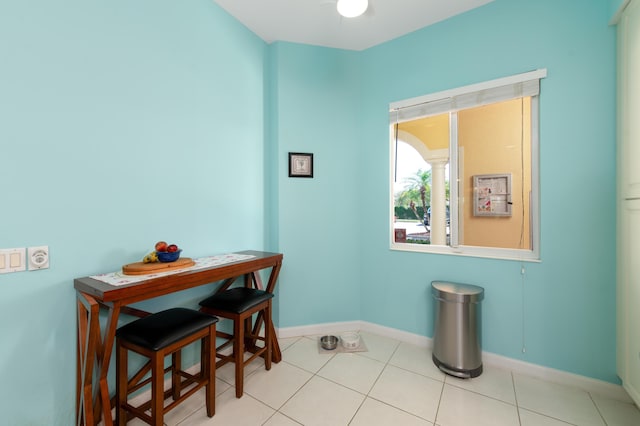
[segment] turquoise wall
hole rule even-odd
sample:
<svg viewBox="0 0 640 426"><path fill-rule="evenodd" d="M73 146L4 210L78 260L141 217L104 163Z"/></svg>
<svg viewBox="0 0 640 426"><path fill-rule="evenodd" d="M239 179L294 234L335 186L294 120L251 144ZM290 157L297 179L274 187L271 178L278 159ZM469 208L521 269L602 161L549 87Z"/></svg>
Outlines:
<svg viewBox="0 0 640 426"><path fill-rule="evenodd" d="M344 52L313 47L284 44L273 46L270 58L275 62L273 114L277 115L273 141L280 153L278 196L278 249L287 256L279 287L279 326L285 327L359 319L429 337L433 335L431 280L450 280L482 285L486 291L483 320L483 348L492 353L617 383L615 367L615 209L600 206L615 206L615 28L608 26L609 2L497 0L483 7L363 52ZM389 251L389 181L388 110L390 102L533 70L546 67L549 76L541 82L541 262L535 263ZM323 173L311 181L286 178L286 151L315 151L318 170L330 169L335 181ZM340 160L346 149L356 167ZM341 238L342 230L356 236L355 240ZM359 259L357 271L350 262ZM353 206L353 215L344 214Z"/></svg>
<svg viewBox="0 0 640 426"><path fill-rule="evenodd" d="M265 244L264 83L266 44L209 0L178 2L172 0L36 1L0 2L0 180L4 189L0 203L0 248L49 245L51 265L50 269L0 275L0 360L2 423L14 425L73 425L75 398L75 307L74 278L118 269L124 264L139 260L159 238L175 242L184 248L183 255L194 257L247 249L263 249ZM192 305L206 290L202 289L147 303L152 310L171 305Z"/></svg>
<svg viewBox="0 0 640 426"><path fill-rule="evenodd" d="M362 223L361 243L362 287L362 319L426 336L433 336L432 307L429 285L432 280L452 280L484 286L486 293L483 305L483 350L521 360L617 383L615 367L615 28L608 26L608 2L498 0L483 7L363 52L362 146L368 148L367 161L362 164L359 188L366 188L360 201L372 212ZM540 102L541 226L541 263L532 263L389 251L387 239L389 194L388 185L389 163L387 127L388 103L395 101L541 68L548 69L548 77L542 80Z"/></svg>
<svg viewBox="0 0 640 426"><path fill-rule="evenodd" d="M273 140L279 161L277 181L278 191L278 213L275 223L278 230L278 250L284 253L285 259L280 278L278 303L279 308L278 323L282 327L361 319L358 261L361 249L358 224L371 212L360 204L360 195L368 189L359 187L360 169L368 154L362 150L360 139L360 76L359 55L346 51L287 43L277 43L271 46L272 59L276 59L273 68L273 106L275 110ZM308 152L314 154L314 178L288 178L288 152Z"/></svg>
<svg viewBox="0 0 640 426"><path fill-rule="evenodd" d="M1 330L0 371L6 383L0 396L6 424L72 424L75 400L75 320L73 278L117 269L145 254L158 238L178 242L190 257L252 248L282 251L286 255L279 284L275 320L281 328L339 321L363 320L425 336L432 336L430 281L445 279L479 284L486 288L483 323L484 349L501 355L615 382L615 210L615 183L615 29L607 26L611 2L501 0L361 53L286 43L267 45L209 0L184 3L162 0L92 2L69 0L54 3L41 1L3 3L0 7L0 118L0 179L4 183L0 227L0 248L50 245L50 269L0 275ZM542 263L528 263L390 251L388 245L389 182L388 105L394 101L539 68L548 68L541 95L541 163ZM287 152L314 152L314 179L287 178ZM147 302L143 307L154 310L173 305L195 306L207 288Z"/></svg>

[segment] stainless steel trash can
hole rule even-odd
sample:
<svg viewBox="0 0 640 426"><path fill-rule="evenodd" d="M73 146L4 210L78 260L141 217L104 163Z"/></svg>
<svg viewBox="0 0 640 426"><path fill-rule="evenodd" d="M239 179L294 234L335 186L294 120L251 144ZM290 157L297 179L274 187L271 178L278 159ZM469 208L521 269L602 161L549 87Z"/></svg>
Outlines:
<svg viewBox="0 0 640 426"><path fill-rule="evenodd" d="M478 286L440 281L433 281L432 286L432 293L435 305L435 317L432 359L437 367L446 374L462 378L470 378L479 376L482 372L481 341L481 302L484 297L484 289Z"/></svg>

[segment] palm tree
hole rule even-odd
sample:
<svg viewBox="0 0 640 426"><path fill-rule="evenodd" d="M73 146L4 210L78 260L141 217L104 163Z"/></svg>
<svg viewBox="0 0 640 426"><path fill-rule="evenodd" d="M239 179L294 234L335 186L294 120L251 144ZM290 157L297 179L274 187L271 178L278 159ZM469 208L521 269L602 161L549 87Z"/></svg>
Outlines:
<svg viewBox="0 0 640 426"><path fill-rule="evenodd" d="M401 192L397 193L395 197L395 206L410 206L410 202L420 202L420 194L419 190L415 189L406 189Z"/></svg>
<svg viewBox="0 0 640 426"><path fill-rule="evenodd" d="M424 171L420 169L413 176L406 178L405 183L408 185L405 190L395 196L395 206L408 206L413 212L417 219L426 222L428 219L428 206L432 205L430 201L431 193L431 181L432 173L431 169ZM450 194L450 183L448 177L445 180L445 194L446 200L449 200ZM424 217L420 217L416 209L416 205L419 201L423 207Z"/></svg>
<svg viewBox="0 0 640 426"><path fill-rule="evenodd" d="M427 205L430 205L431 185L431 169L424 171L421 169L419 169L414 176L407 178L407 182L410 184L409 189L413 189L419 193L420 199L423 209L424 215L426 216L427 209ZM419 219L424 220L424 218L418 218ZM418 217L417 212L414 211Z"/></svg>

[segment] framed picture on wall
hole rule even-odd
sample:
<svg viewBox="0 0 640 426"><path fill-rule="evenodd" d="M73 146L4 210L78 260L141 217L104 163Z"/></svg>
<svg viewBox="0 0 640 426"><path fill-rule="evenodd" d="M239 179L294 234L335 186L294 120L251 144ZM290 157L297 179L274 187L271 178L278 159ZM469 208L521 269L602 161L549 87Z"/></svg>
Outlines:
<svg viewBox="0 0 640 426"><path fill-rule="evenodd" d="M289 177L294 177L313 178L313 153L299 153L289 152Z"/></svg>

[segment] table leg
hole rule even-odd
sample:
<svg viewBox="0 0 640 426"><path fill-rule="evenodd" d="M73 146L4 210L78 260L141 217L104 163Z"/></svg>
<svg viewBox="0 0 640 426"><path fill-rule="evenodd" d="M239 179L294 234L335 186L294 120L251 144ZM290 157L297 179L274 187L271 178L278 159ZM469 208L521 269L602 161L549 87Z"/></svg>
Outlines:
<svg viewBox="0 0 640 426"><path fill-rule="evenodd" d="M101 408L105 426L113 426L113 419L111 413L111 403L108 384L108 371L111 357L115 341L115 337L120 309L119 305L110 306L104 336L104 343L102 347L101 359L99 363L99 403Z"/></svg>
<svg viewBox="0 0 640 426"><path fill-rule="evenodd" d="M282 360L282 356L274 326L272 321L270 325L270 332L272 344L272 362L278 363ZM275 265L274 265L271 271L266 289L267 292L273 293L281 266L281 262L279 262ZM259 274L256 270L245 278L245 283L252 281L256 289L263 289L263 284ZM261 312L255 322L253 333L256 334L260 329L264 320Z"/></svg>
<svg viewBox="0 0 640 426"><path fill-rule="evenodd" d="M78 322L77 347L77 360L76 425L92 425L97 423L94 417L94 396L96 393L93 386L93 372L97 362L98 344L100 338L99 315L99 306L95 299L85 293L77 292L77 318Z"/></svg>
<svg viewBox="0 0 640 426"><path fill-rule="evenodd" d="M279 363L282 359L282 355L278 340L276 335L275 328L271 322L271 330L272 354L272 362L277 363Z"/></svg>
<svg viewBox="0 0 640 426"><path fill-rule="evenodd" d="M78 386L76 398L77 407L76 420L76 425L97 425L102 417L105 426L113 425L107 376L110 359L112 352L120 309L119 304L110 308L103 342L101 338L101 331L99 319L100 306L94 298L87 294L78 291L78 330L77 351L78 355L77 364L77 381ZM94 382L94 370L96 369L98 381Z"/></svg>
<svg viewBox="0 0 640 426"><path fill-rule="evenodd" d="M272 321L271 327L272 345L272 362L278 363L282 360L282 356L274 326ZM282 265L282 261L279 261L272 269L268 281L266 291L272 293L274 292L278 276Z"/></svg>
<svg viewBox="0 0 640 426"><path fill-rule="evenodd" d="M259 290L264 290L263 285L261 277L259 273L257 272L251 272L253 273L247 275L247 279L251 282L251 278L253 280L253 284L255 288Z"/></svg>

